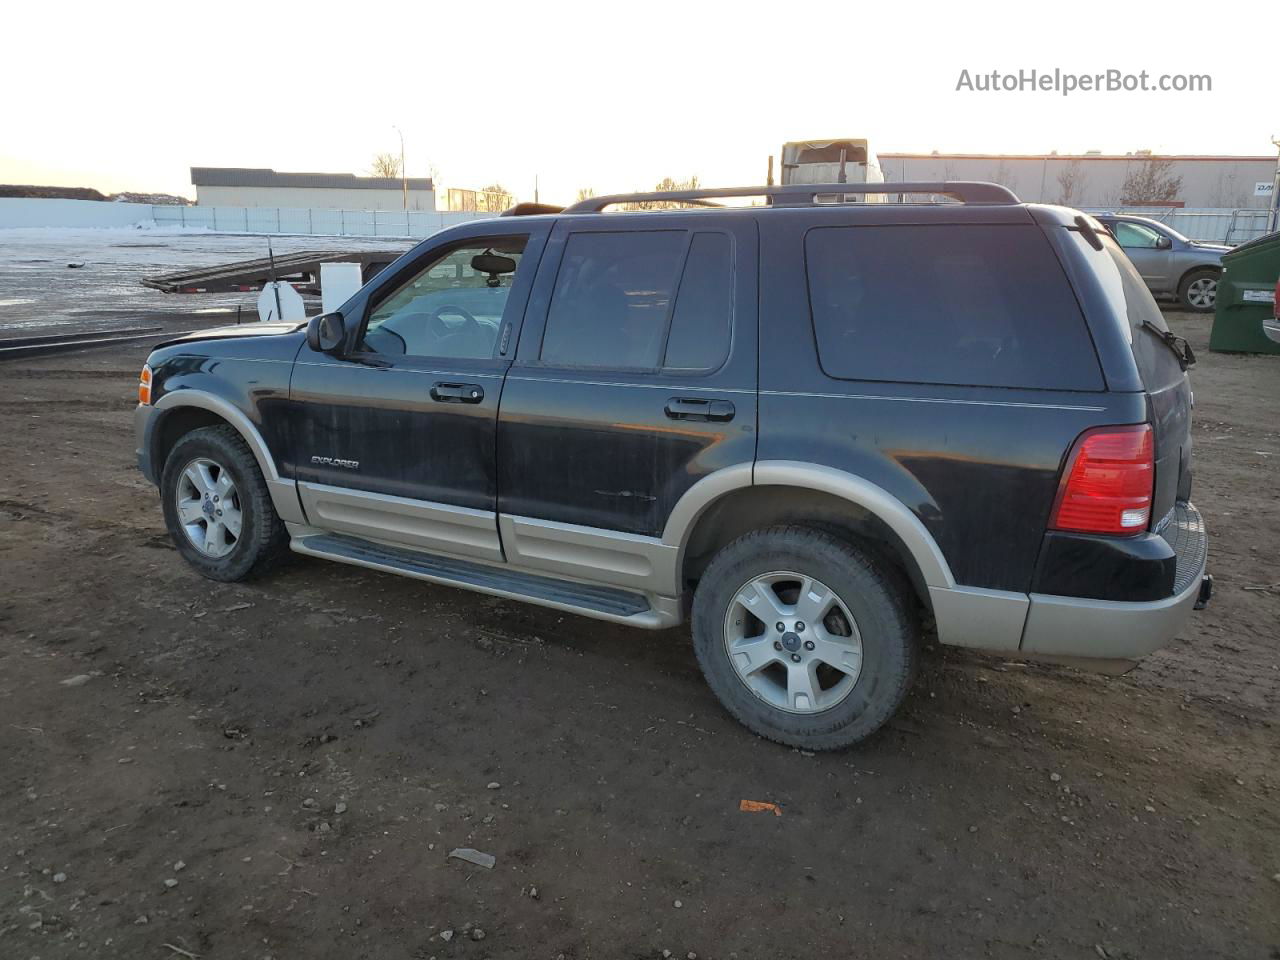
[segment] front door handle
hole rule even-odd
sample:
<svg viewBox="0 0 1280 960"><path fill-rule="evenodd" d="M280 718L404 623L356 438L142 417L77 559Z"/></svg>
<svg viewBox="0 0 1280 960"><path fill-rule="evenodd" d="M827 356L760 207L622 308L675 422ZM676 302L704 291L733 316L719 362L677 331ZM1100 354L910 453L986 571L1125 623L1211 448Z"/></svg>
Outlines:
<svg viewBox="0 0 1280 960"><path fill-rule="evenodd" d="M439 402L476 404L483 400L484 392L479 384L438 382L432 386L430 393L432 399Z"/></svg>
<svg viewBox="0 0 1280 960"><path fill-rule="evenodd" d="M724 422L732 420L735 414L735 408L731 402L722 400L710 400L702 398L687 398L673 397L668 400L665 409L667 417L677 420L713 421Z"/></svg>

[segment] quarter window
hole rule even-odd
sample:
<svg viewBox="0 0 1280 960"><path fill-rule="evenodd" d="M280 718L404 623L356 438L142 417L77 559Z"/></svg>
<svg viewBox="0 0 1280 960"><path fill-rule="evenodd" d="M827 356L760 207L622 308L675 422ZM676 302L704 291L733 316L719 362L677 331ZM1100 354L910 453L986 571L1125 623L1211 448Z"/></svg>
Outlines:
<svg viewBox="0 0 1280 960"><path fill-rule="evenodd" d="M1032 225L915 225L817 228L806 234L806 261L814 327L822 370L838 379L1071 390L1099 390L1103 384L1091 338L1068 281L1040 228Z"/></svg>

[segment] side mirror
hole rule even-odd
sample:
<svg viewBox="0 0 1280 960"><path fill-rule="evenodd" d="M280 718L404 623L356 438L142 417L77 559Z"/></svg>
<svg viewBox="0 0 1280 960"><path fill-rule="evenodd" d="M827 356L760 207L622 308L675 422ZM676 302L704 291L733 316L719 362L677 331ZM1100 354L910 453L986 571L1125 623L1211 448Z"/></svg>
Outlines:
<svg viewBox="0 0 1280 960"><path fill-rule="evenodd" d="M346 331L344 317L340 312L332 312L313 317L307 325L306 339L309 347L316 352L334 354L344 345L346 338Z"/></svg>
<svg viewBox="0 0 1280 960"><path fill-rule="evenodd" d="M1172 239L1166 236L1161 236L1157 239L1156 246L1157 249L1166 250L1171 248L1173 244Z"/></svg>

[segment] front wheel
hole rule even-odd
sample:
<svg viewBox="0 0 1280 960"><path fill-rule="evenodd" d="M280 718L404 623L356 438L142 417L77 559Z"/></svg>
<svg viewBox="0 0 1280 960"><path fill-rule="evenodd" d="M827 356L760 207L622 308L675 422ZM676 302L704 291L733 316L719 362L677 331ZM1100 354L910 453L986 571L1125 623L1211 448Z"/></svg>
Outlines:
<svg viewBox="0 0 1280 960"><path fill-rule="evenodd" d="M207 578L226 582L243 580L263 572L285 552L287 532L275 511L264 478L252 453L235 429L228 425L199 428L180 438L166 459L161 480L161 493L166 526L177 549L194 568Z"/></svg>
<svg viewBox="0 0 1280 960"><path fill-rule="evenodd" d="M1183 278L1178 291L1179 300L1189 311L1205 313L1211 312L1215 309L1219 275L1217 271L1206 269L1193 271Z"/></svg>
<svg viewBox="0 0 1280 960"><path fill-rule="evenodd" d="M893 715L907 693L915 669L919 636L918 622L902 577L882 560L824 532L803 527L783 526L752 532L723 548L705 571L694 597L692 638L705 679L727 710L754 733L784 744L814 750L838 749L858 742L873 734Z"/></svg>

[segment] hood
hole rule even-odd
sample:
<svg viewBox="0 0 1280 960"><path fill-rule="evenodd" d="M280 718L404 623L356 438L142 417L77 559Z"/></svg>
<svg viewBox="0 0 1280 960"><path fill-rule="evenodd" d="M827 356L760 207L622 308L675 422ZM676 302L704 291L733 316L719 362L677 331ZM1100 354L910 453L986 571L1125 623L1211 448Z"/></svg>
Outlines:
<svg viewBox="0 0 1280 960"><path fill-rule="evenodd" d="M1192 249L1202 252L1223 254L1231 251L1234 248L1224 245L1215 243L1192 241L1189 245Z"/></svg>
<svg viewBox="0 0 1280 960"><path fill-rule="evenodd" d="M268 323L252 322L243 324L193 331L182 336L158 344L156 349L178 344L212 340L289 334L305 327L305 323L287 322Z"/></svg>

